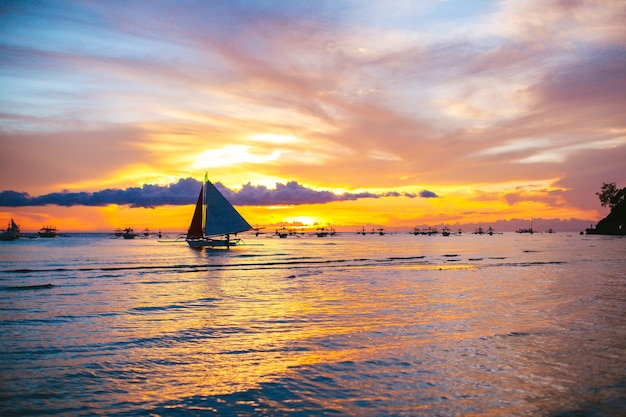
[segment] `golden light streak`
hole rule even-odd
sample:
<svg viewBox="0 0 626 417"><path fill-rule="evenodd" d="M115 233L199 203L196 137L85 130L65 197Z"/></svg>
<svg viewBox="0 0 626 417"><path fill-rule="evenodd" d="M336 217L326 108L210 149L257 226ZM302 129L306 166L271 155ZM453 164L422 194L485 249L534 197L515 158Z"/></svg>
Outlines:
<svg viewBox="0 0 626 417"><path fill-rule="evenodd" d="M289 135L269 134L257 134L250 137L250 139L256 142L260 142L264 144L290 144L302 142L302 140L294 136Z"/></svg>
<svg viewBox="0 0 626 417"><path fill-rule="evenodd" d="M245 145L227 145L222 148L207 150L198 155L195 162L192 166L195 169L217 168L240 164L244 163L261 164L278 160L282 154L279 151L275 150L268 154L257 153L251 152L252 147Z"/></svg>

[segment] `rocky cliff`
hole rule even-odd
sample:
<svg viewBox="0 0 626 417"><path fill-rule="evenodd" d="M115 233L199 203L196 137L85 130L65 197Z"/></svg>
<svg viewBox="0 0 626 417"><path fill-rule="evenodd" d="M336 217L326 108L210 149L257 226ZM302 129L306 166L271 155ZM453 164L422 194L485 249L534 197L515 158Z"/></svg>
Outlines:
<svg viewBox="0 0 626 417"><path fill-rule="evenodd" d="M619 235L626 235L626 200L623 200L616 206L612 210L610 214L598 222L596 228L586 229L587 234Z"/></svg>

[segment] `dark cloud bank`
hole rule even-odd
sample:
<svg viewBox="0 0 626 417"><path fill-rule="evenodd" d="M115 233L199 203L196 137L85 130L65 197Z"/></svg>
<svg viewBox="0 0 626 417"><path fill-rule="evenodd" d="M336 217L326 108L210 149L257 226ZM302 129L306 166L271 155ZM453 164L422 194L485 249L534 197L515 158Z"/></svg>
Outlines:
<svg viewBox="0 0 626 417"><path fill-rule="evenodd" d="M105 206L110 204L127 205L134 207L152 208L165 205L186 205L195 203L202 183L191 178L181 179L176 183L164 186L154 185L145 185L141 187L133 187L125 189L107 189L91 193L85 192L61 192L32 197L28 193L13 191L0 191L0 206L11 207L55 205L64 206ZM402 196L412 198L418 197L427 198L437 198L437 194L431 191L423 190L419 194L392 192L378 194L370 193L346 193L338 195L328 191L318 191L305 187L294 181L284 184L278 182L273 190L261 185L255 186L249 183L243 186L241 190L234 192L226 188L220 183L214 184L233 205L245 206L250 205L282 205L321 204L335 201L354 200L364 198L397 197Z"/></svg>

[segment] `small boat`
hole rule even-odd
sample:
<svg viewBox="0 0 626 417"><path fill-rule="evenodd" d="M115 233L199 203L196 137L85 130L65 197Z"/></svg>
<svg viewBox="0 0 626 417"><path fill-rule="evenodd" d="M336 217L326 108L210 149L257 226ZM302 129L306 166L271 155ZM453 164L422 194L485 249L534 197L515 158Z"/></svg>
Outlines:
<svg viewBox="0 0 626 417"><path fill-rule="evenodd" d="M38 236L44 238L53 238L58 236L58 232L56 228L56 227L48 225L41 228L38 232Z"/></svg>
<svg viewBox="0 0 626 417"><path fill-rule="evenodd" d="M288 238L286 237L290 234L289 230L282 226L281 228L276 230L275 234L280 238Z"/></svg>
<svg viewBox="0 0 626 417"><path fill-rule="evenodd" d="M533 234L534 232L532 225L532 221L531 219L530 228L521 228L516 231L516 233L526 233Z"/></svg>
<svg viewBox="0 0 626 417"><path fill-rule="evenodd" d="M324 229L326 228L320 227L322 228L317 228L317 229L316 233L317 237L327 237L329 234L329 232Z"/></svg>
<svg viewBox="0 0 626 417"><path fill-rule="evenodd" d="M19 238L21 234L19 226L15 223L13 219L12 218L6 229L4 230L0 230L0 240L4 241L8 241L15 240Z"/></svg>
<svg viewBox="0 0 626 417"><path fill-rule="evenodd" d="M444 226L441 233L442 233L442 236L450 236L450 230L448 226Z"/></svg>
<svg viewBox="0 0 626 417"><path fill-rule="evenodd" d="M438 234L438 230L435 228L429 226L428 228L420 229L416 226L413 231L414 236L415 235L426 235L430 236Z"/></svg>
<svg viewBox="0 0 626 417"><path fill-rule="evenodd" d="M254 229L236 210L211 182L206 177L203 186L200 191L190 226L187 235L186 240L190 247L194 248L213 247L224 247L228 248L236 245L240 243L242 239L231 239L231 235Z"/></svg>
<svg viewBox="0 0 626 417"><path fill-rule="evenodd" d="M134 233L133 229L129 227L129 228L124 229L124 230L121 236L125 239L135 239L135 237L139 236L135 233Z"/></svg>

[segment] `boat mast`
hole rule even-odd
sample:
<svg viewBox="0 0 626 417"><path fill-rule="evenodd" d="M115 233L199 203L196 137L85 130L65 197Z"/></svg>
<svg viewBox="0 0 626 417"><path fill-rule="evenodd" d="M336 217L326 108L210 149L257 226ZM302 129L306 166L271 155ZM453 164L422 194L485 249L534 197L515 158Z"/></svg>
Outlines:
<svg viewBox="0 0 626 417"><path fill-rule="evenodd" d="M203 237L207 237L206 226L206 214L208 203L208 194L207 190L208 176L208 172L205 172L204 182L203 183L202 188L203 192L202 213L202 233Z"/></svg>

